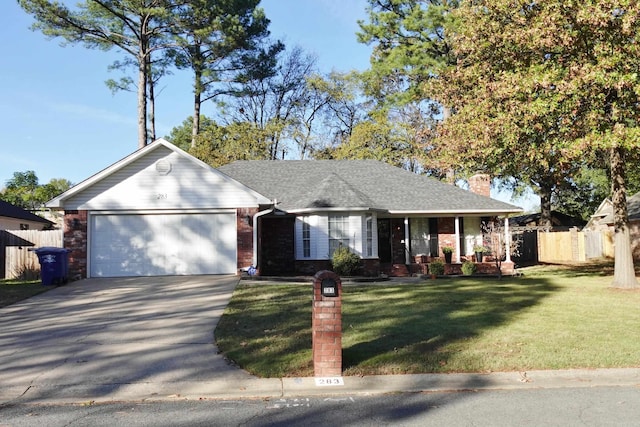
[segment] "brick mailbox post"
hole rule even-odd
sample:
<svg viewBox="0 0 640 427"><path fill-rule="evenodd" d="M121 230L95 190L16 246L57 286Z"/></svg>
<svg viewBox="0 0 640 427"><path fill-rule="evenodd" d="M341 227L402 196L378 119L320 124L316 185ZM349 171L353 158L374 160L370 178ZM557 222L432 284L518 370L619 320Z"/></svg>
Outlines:
<svg viewBox="0 0 640 427"><path fill-rule="evenodd" d="M314 372L315 377L330 377L342 375L342 332L341 309L342 288L340 277L333 271L320 271L314 276L313 289L312 332L312 345Z"/></svg>

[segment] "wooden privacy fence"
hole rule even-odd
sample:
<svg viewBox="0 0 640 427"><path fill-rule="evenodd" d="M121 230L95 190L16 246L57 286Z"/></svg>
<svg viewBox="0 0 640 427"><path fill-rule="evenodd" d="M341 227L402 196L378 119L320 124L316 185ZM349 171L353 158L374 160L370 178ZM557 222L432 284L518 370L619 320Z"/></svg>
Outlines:
<svg viewBox="0 0 640 427"><path fill-rule="evenodd" d="M577 231L577 229L573 229L569 231L551 232L538 231L538 258L540 262L556 263L575 262L584 262L590 259L599 258L614 258L613 235L610 230L599 230Z"/></svg>
<svg viewBox="0 0 640 427"><path fill-rule="evenodd" d="M0 230L0 277L7 279L19 278L30 279L39 278L40 266L37 255L29 249L48 246L53 247L62 247L63 243L63 235L62 230Z"/></svg>

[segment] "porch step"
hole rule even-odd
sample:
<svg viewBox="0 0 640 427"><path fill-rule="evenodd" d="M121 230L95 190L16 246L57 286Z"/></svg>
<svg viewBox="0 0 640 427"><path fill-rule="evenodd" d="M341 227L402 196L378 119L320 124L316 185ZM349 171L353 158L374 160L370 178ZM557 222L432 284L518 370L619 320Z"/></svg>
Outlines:
<svg viewBox="0 0 640 427"><path fill-rule="evenodd" d="M410 272L405 264L394 264L391 266L391 270L389 275L393 277L407 277L411 276Z"/></svg>

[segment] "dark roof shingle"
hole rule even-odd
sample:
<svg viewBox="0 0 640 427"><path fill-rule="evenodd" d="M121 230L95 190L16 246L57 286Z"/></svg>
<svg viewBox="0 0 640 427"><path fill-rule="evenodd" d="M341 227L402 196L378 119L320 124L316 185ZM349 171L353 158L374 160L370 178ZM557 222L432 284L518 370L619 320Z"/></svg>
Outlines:
<svg viewBox="0 0 640 427"><path fill-rule="evenodd" d="M404 212L452 214L461 213L491 214L521 212L519 207L483 196L471 192L426 176L420 175L374 160L260 160L258 161L239 161L220 167L220 171L272 200L277 199L279 208L286 211L310 210L314 208L365 208L400 213Z"/></svg>
<svg viewBox="0 0 640 427"><path fill-rule="evenodd" d="M23 209L4 201L0 200L0 216L5 217L20 219L28 221L40 222L47 225L54 224L48 220Z"/></svg>

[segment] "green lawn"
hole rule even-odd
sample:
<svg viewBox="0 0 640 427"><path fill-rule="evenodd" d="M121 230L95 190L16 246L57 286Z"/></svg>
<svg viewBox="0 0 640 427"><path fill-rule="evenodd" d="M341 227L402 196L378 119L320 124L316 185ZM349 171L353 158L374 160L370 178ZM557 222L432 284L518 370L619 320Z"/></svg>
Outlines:
<svg viewBox="0 0 640 427"><path fill-rule="evenodd" d="M545 369L615 367L640 367L640 291L623 291L609 288L611 269L598 268L533 267L526 269L523 277L506 277L501 280L485 278L458 278L427 280L419 284L344 285L343 293L343 367L345 375L361 375L448 372L478 372ZM227 357L250 372L261 377L312 376L311 347L311 283L304 285L278 284L239 285L215 332L218 345Z"/></svg>
<svg viewBox="0 0 640 427"><path fill-rule="evenodd" d="M26 281L12 280L0 280L0 307L4 307L25 299L48 290L50 287L43 286L39 280Z"/></svg>

